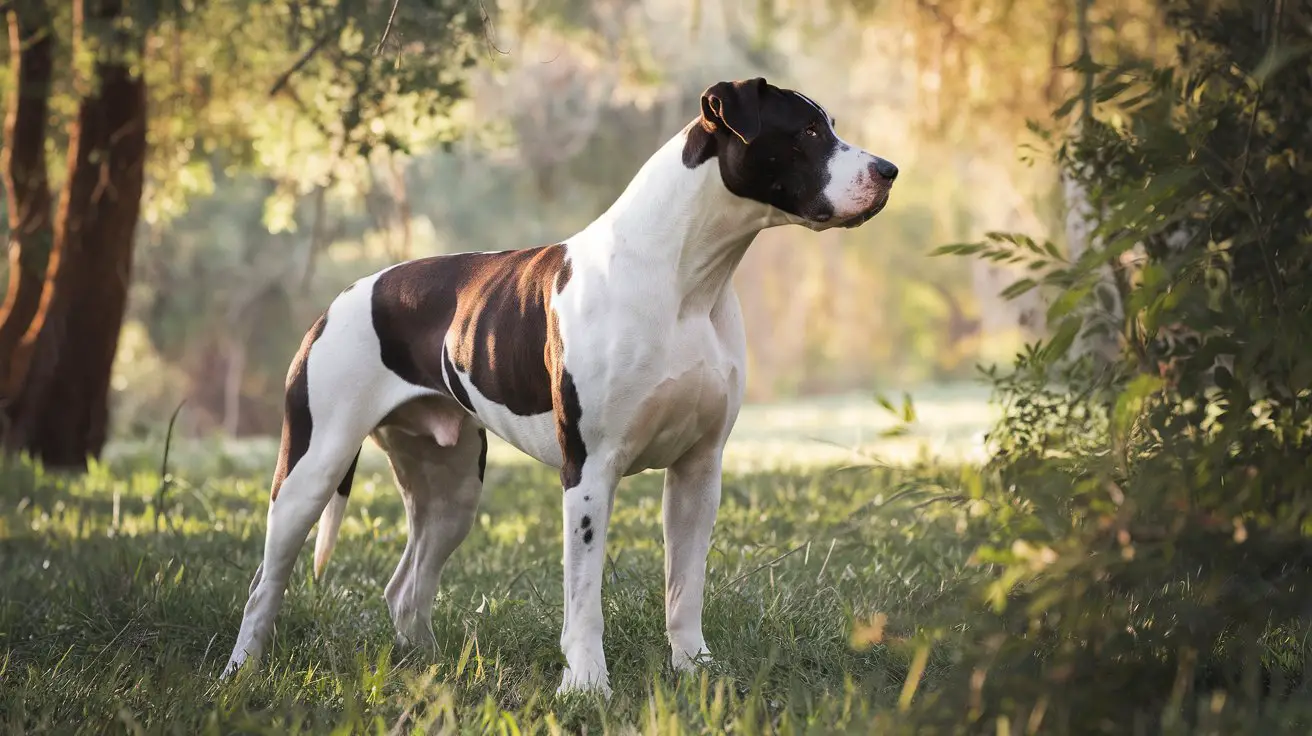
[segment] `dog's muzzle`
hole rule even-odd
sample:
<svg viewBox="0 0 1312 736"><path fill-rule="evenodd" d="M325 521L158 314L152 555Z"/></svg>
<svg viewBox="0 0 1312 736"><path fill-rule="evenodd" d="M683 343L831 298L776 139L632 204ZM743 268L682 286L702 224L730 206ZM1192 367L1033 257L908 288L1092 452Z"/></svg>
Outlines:
<svg viewBox="0 0 1312 736"><path fill-rule="evenodd" d="M839 227L850 229L860 226L874 217L885 207L888 201L890 193L889 189L885 188L875 199L871 206L866 210L843 222Z"/></svg>

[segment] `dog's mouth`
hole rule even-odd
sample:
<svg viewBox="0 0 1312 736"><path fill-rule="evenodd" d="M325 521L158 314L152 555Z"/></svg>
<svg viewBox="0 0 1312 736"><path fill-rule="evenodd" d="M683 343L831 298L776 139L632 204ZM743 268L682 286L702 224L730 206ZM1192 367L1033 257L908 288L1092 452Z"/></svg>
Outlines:
<svg viewBox="0 0 1312 736"><path fill-rule="evenodd" d="M839 225L839 227L849 229L858 227L873 218L880 213L887 203L889 198L889 194L888 190L884 190L874 201L868 209L850 218Z"/></svg>

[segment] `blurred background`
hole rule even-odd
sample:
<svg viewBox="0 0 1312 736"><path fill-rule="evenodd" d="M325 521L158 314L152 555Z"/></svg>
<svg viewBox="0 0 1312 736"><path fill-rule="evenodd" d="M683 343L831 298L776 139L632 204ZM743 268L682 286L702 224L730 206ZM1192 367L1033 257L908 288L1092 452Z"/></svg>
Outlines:
<svg viewBox="0 0 1312 736"><path fill-rule="evenodd" d="M650 153L696 115L700 92L717 80L762 76L817 98L837 118L839 134L898 164L903 173L886 212L862 229L820 234L790 227L763 232L735 277L748 329L750 413L739 432L802 427L823 442L851 445L878 428L875 391L910 391L941 419L939 440L974 442L990 420L976 366L1007 362L1043 324L1037 292L1009 301L998 294L1018 273L982 259L929 258L931 248L1003 229L1063 240L1065 202L1046 139L1028 121L1045 117L1081 83L1073 64L1085 49L1120 59L1150 58L1172 50L1156 4L1142 0L1054 3L1031 0L483 0L126 0L20 1L11 5L8 65L0 82L10 103L5 145L10 258L0 269L6 299L0 345L7 425L50 464L76 464L105 441L159 439L181 401L176 436L271 437L280 431L283 377L303 333L343 286L392 262L434 254L531 246L567 238L608 206ZM21 388L31 375L48 386Z"/></svg>

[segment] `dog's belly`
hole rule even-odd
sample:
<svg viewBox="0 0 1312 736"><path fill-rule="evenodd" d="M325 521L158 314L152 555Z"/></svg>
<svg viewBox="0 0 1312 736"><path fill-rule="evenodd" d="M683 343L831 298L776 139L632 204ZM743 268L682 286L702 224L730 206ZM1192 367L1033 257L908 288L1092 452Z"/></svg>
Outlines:
<svg viewBox="0 0 1312 736"><path fill-rule="evenodd" d="M476 418L484 427L511 445L533 458L553 468L559 468L562 464L562 457L556 430L555 416L551 411L528 415L516 414L504 405L490 400L483 395L464 372L456 371L474 409Z"/></svg>
<svg viewBox="0 0 1312 736"><path fill-rule="evenodd" d="M511 445L533 458L553 468L560 468L562 461L561 452L555 429L555 418L551 412L528 416L520 416L505 412L495 412L488 416L481 417L484 426Z"/></svg>
<svg viewBox="0 0 1312 736"><path fill-rule="evenodd" d="M735 368L711 368L703 364L689 368L678 376L653 381L645 396L626 410L621 406L585 413L585 422L595 421L603 430L602 437L590 443L589 451L599 457L611 456L618 460L624 476L650 469L667 468L707 434L720 429L730 408L731 387L736 379ZM516 415L472 391L470 395L478 411L478 419L488 430L529 456L553 468L560 468L562 459L554 416L551 412L527 416Z"/></svg>

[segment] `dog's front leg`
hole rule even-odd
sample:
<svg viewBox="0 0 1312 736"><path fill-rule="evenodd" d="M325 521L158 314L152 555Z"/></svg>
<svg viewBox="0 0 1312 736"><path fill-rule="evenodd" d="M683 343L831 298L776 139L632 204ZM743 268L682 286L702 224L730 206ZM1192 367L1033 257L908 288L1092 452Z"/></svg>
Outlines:
<svg viewBox="0 0 1312 736"><path fill-rule="evenodd" d="M710 654L703 635L702 618L707 556L721 495L722 469L722 447L718 442L710 446L696 447L666 470L663 500L663 520L665 547L666 598L666 627L671 650L671 664L677 670L689 671L698 660L705 660Z"/></svg>
<svg viewBox="0 0 1312 736"><path fill-rule="evenodd" d="M564 491L564 620L560 645L567 661L558 693L573 690L597 690L608 698L611 693L602 641L603 621L601 594L604 571L606 535L617 478L604 477L603 473L585 474L582 482Z"/></svg>

